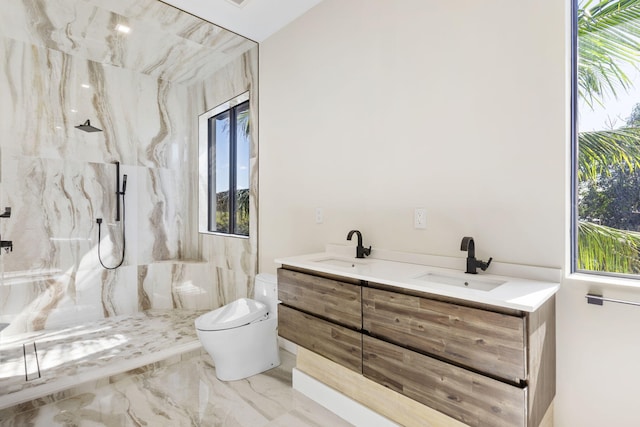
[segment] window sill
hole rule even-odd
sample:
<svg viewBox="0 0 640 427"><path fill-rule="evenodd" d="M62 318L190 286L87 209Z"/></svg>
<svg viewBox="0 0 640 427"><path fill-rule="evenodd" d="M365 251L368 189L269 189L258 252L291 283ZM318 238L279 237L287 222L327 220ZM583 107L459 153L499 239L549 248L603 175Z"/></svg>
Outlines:
<svg viewBox="0 0 640 427"><path fill-rule="evenodd" d="M572 273L565 276L565 283L570 284L573 282L579 282L591 285L599 285L609 287L614 287L634 289L640 289L640 275L638 279L618 277L583 273Z"/></svg>
<svg viewBox="0 0 640 427"><path fill-rule="evenodd" d="M215 232L200 231L200 234L223 237L233 238L244 239L249 239L249 236L232 234Z"/></svg>

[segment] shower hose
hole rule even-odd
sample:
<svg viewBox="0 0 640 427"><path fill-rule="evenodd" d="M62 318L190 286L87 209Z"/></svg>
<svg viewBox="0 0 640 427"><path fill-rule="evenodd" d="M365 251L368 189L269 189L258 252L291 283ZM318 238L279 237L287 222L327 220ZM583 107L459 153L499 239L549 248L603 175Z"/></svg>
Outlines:
<svg viewBox="0 0 640 427"><path fill-rule="evenodd" d="M125 257L126 241L125 228L126 230L125 211L125 202L124 191L123 191L117 195L119 196L122 195L122 242L123 240L122 249L122 253L120 262L116 265L112 267L106 266L103 261L101 257L101 253L100 249L101 243L101 228L102 218L97 218L98 230L98 257L99 261L103 268L110 270L115 270L123 264Z"/></svg>

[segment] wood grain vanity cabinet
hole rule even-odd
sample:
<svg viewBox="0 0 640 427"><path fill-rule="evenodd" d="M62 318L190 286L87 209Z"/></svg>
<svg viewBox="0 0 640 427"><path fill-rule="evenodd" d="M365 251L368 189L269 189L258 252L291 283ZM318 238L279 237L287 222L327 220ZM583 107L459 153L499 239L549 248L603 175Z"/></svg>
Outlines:
<svg viewBox="0 0 640 427"><path fill-rule="evenodd" d="M537 426L544 416L555 395L555 296L548 300L540 309L532 313L445 298L418 292L401 291L387 286L371 283L363 291L363 329L370 336L365 336L363 346L363 373L366 377L408 396L467 424L475 426Z"/></svg>
<svg viewBox="0 0 640 427"><path fill-rule="evenodd" d="M526 348L526 317L520 313L512 315L454 304L416 296L369 288L363 288L363 327L373 335L404 347L416 350L495 377L518 382L527 377Z"/></svg>
<svg viewBox="0 0 640 427"><path fill-rule="evenodd" d="M294 271L283 268L278 271L280 300L280 335L308 349L361 373L367 378L471 426L539 426L555 395L555 297L550 298L539 309L532 313L435 295L417 291L332 276L324 277L308 271Z"/></svg>
<svg viewBox="0 0 640 427"><path fill-rule="evenodd" d="M331 277L323 277L280 268L278 272L278 295L281 302L279 306L279 335L299 345L357 372L362 374L362 310L361 287L359 281L337 280Z"/></svg>

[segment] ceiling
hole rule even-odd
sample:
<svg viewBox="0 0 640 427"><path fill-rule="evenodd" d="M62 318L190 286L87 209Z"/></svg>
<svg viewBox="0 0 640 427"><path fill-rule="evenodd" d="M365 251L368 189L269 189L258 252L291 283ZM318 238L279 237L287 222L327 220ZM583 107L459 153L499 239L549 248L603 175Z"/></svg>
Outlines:
<svg viewBox="0 0 640 427"><path fill-rule="evenodd" d="M214 24L225 28L257 42L261 42L297 18L323 0L244 0L241 7L236 5L239 0L161 0L166 3L204 19Z"/></svg>

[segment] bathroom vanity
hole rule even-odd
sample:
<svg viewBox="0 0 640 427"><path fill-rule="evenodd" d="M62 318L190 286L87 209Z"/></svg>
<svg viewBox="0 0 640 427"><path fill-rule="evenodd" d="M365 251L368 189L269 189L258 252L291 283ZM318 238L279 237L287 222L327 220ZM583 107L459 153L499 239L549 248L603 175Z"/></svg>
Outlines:
<svg viewBox="0 0 640 427"><path fill-rule="evenodd" d="M555 395L555 294L559 283L485 275L472 276L452 270L384 260L357 260L326 253L276 260L283 266L278 270L279 308L279 335L361 376L444 414L464 424L474 426L539 426Z"/></svg>

